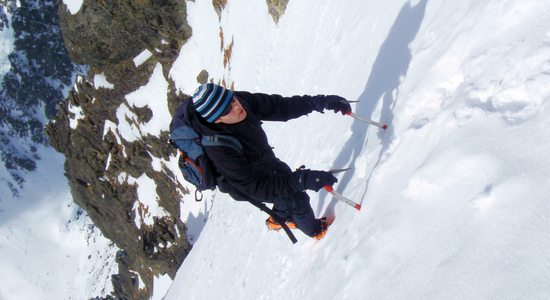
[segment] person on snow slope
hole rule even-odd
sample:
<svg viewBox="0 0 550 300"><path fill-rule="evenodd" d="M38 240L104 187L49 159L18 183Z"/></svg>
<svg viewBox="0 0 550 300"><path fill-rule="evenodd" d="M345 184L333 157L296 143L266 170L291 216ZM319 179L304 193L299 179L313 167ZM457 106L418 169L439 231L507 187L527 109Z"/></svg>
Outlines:
<svg viewBox="0 0 550 300"><path fill-rule="evenodd" d="M316 219L305 189L318 191L326 185L333 185L338 179L329 172L301 168L293 172L288 165L277 158L268 142L268 138L262 127L262 121L286 121L306 115L314 111L322 112L327 109L344 114L351 112L350 104L342 97L330 95L283 97L279 95L271 95L241 91L232 91L216 84L209 83L200 85L192 98L193 105L188 105L188 114L191 127L204 136L220 134L233 136L242 144L243 152L241 153L229 147L206 147L206 153L216 170L221 176L217 186L221 192L227 193L236 201L248 201L252 203L272 203L276 219L284 221L289 228L298 228L306 235L318 239L324 237L328 227L326 218ZM270 230L277 230L282 227L270 216L265 222Z"/></svg>

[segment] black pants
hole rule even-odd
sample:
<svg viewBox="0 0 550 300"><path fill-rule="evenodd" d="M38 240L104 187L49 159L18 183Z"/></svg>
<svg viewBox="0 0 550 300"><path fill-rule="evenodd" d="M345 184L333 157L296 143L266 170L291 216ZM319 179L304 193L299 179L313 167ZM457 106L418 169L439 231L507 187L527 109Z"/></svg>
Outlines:
<svg viewBox="0 0 550 300"><path fill-rule="evenodd" d="M238 201L261 202L274 204L272 209L282 220L289 221L294 221L298 229L308 236L314 236L320 232L321 228L321 223L315 216L310 204L310 197L304 192L299 192L294 194L287 198L281 198L274 201L259 201L233 188L226 183L219 184L220 191L227 193L234 199Z"/></svg>
<svg viewBox="0 0 550 300"><path fill-rule="evenodd" d="M299 229L307 235L312 236L318 234L321 229L320 221L316 219L310 204L310 197L304 192L294 194L290 197L286 199L281 198L274 201L273 210L281 219L289 221L294 221Z"/></svg>

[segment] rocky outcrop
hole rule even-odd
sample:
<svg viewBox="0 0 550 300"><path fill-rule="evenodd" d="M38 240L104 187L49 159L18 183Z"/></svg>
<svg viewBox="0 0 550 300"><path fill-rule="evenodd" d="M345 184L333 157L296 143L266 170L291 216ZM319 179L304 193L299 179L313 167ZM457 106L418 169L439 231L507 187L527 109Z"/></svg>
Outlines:
<svg viewBox="0 0 550 300"><path fill-rule="evenodd" d="M13 50L8 54L9 70L4 74L0 74L0 158L11 178L0 178L0 184L6 184L14 196L18 196L28 173L36 169L36 161L40 159L39 152L39 147L48 143L43 129L45 124L44 119L49 119L55 116L57 104L63 99L63 91L72 84L76 66L70 59L64 46L62 37L58 26L57 1L53 0L37 1L25 1L24 5L18 5L16 0L5 0L0 2L0 31L8 30L13 32ZM9 49L6 44L3 49Z"/></svg>
<svg viewBox="0 0 550 300"><path fill-rule="evenodd" d="M266 0L268 7L269 12L273 19L275 23L278 23L280 18L284 13L289 0Z"/></svg>
<svg viewBox="0 0 550 300"><path fill-rule="evenodd" d="M212 4L214 8L215 11L220 19L221 19L221 14L222 12L225 8L227 4L228 0L212 0Z"/></svg>
<svg viewBox="0 0 550 300"><path fill-rule="evenodd" d="M125 96L147 84L154 70L161 66L168 89L159 95L159 99L166 99L169 110L173 113L183 95L177 95L173 84L167 75L181 47L191 35L191 29L185 22L186 9L184 1L169 0L163 1L105 1L85 0L80 10L72 16L62 4L59 12L61 25L67 48L74 61L90 66L88 76L80 78L66 100L59 105L57 115L46 129L51 145L66 156L65 170L75 202L86 211L96 226L122 250L118 253L119 273L113 277L114 295L108 297L119 299L149 299L153 288L154 276L167 274L173 278L191 247L186 238L186 225L181 221L180 206L184 194L189 193L178 181L171 166L176 153L169 144L167 127L158 135L142 134L136 140L125 140L118 127L124 122L139 128L153 117L151 107L131 105ZM113 86L107 88L94 85L94 77L100 74ZM117 110L124 105L137 119L117 116ZM138 192L140 179L153 183L146 194ZM148 49L150 57L139 63L134 62L134 57ZM153 212L152 201L162 213Z"/></svg>
<svg viewBox="0 0 550 300"><path fill-rule="evenodd" d="M74 15L64 8L60 9L61 25L66 45L74 61L84 64L102 67L120 63L139 54L144 49L148 49L153 52L159 61L168 62L174 59L177 55L182 43L190 37L191 29L186 22L186 7L184 1L167 0L163 1L150 1L142 0L120 1L85 1L78 13Z"/></svg>
<svg viewBox="0 0 550 300"><path fill-rule="evenodd" d="M269 14L272 16L274 22L277 24L280 18L284 13L289 0L266 0L267 5ZM221 16L222 12L228 4L228 0L212 0L212 4L216 13L221 21Z"/></svg>

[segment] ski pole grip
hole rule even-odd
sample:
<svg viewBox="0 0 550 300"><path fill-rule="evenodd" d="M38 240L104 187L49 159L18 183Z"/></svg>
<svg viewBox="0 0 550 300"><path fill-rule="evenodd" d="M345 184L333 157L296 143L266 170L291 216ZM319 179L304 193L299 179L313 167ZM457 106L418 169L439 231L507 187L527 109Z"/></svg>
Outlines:
<svg viewBox="0 0 550 300"><path fill-rule="evenodd" d="M328 192L333 192L333 187L329 185L325 185L323 188Z"/></svg>

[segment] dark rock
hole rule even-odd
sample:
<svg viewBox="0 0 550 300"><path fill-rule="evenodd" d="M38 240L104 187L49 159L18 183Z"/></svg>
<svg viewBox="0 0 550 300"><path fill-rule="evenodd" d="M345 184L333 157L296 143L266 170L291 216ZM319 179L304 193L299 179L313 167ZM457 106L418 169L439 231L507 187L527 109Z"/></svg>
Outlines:
<svg viewBox="0 0 550 300"><path fill-rule="evenodd" d="M224 9L227 4L227 1L229 0L212 0L212 4L214 8L215 11L220 19L221 19L221 13L223 9Z"/></svg>
<svg viewBox="0 0 550 300"><path fill-rule="evenodd" d="M116 121L114 114L118 104L124 102L123 98L110 98L103 93L103 89L98 90L82 79L77 85L77 92L73 91L67 101L61 103L57 119L48 125L46 130L54 148L66 155L65 169L75 202L86 211L97 227L125 253L130 260L125 261L124 266L119 265L119 274L112 279L115 289L115 295L123 299L149 299L154 275L169 274L173 278L190 248L185 236L186 226L180 220L180 200L183 192L188 192L174 179L174 175L165 168L160 173L151 168L152 155L167 159L175 152L167 142L167 133L163 132L160 137L148 136L141 141L117 143L119 138L111 131L103 135L106 120ZM126 176L139 177L144 174L156 182L159 203L171 216L158 219L150 226L143 224L138 228L135 223L136 213L134 207L138 199L137 186L118 178ZM76 128L69 128L68 105L79 106L86 117L80 119ZM145 284L146 290L136 290L135 283L138 275ZM110 157L110 166L106 169L107 157Z"/></svg>
<svg viewBox="0 0 550 300"><path fill-rule="evenodd" d="M284 13L289 0L266 0L268 6L268 10L273 19L275 23L279 23L278 22L280 18Z"/></svg>
<svg viewBox="0 0 550 300"><path fill-rule="evenodd" d="M180 211L181 197L188 192L176 179L175 175L166 166L161 166L161 170L153 170L152 156L168 160L177 153L168 142L168 128L158 136L146 135L135 141L127 141L115 130L110 130L106 123L118 124L117 110L123 103L137 116L136 125L147 123L153 116L150 108L129 106L125 96L147 83L156 66L160 63L169 86L166 92L169 110L174 113L177 106L186 96L177 92L174 84L168 77L168 73L182 46L192 33L186 22L185 1L166 0L160 1L92 1L86 0L77 14L71 15L62 4L59 11L65 42L73 60L90 66L88 78L103 73L111 84L115 84L113 89L97 88L85 78L79 78L68 98L59 105L58 114L46 129L51 145L66 156L65 169L74 201L86 211L96 226L123 251L116 255L120 273L112 277L115 299L149 299L152 293L153 276L167 274L173 278L191 247L186 237L186 226L181 220ZM156 183L157 203L167 212L168 216L154 218L152 224L136 224L147 209L137 192L137 185L130 178L140 178L144 174ZM149 49L153 56L138 67L134 64L133 58L145 49ZM76 108L83 112L76 126L70 126ZM143 282L145 288L139 289L139 282Z"/></svg>
<svg viewBox="0 0 550 300"><path fill-rule="evenodd" d="M0 1L0 30L11 28L14 34L13 52L9 54L10 69L3 77L0 83L0 155L1 159L12 178L11 183L7 177L3 179L8 185L15 197L22 187L26 174L35 170L38 158L36 144L47 145L47 140L44 131L44 116L48 119L53 118L57 112L57 105L63 98L63 91L72 84L73 74L77 68L70 59L64 46L58 23L57 6L57 1L52 0L38 1L25 1L24 5L17 5L15 0ZM6 10L11 16L11 21L5 12Z"/></svg>
<svg viewBox="0 0 550 300"><path fill-rule="evenodd" d="M198 83L203 84L207 83L208 82L209 74L206 70L202 70L196 78Z"/></svg>
<svg viewBox="0 0 550 300"><path fill-rule="evenodd" d="M67 47L75 62L96 66L104 66L117 64L123 61L133 58L145 49L149 49L153 53L157 53L156 48L162 51L158 54L159 60L163 58L174 59L177 55L181 46L191 35L191 28L186 22L186 8L185 1L170 0L156 1L133 0L99 1L86 0L77 14L73 15L62 4L60 8L61 26Z"/></svg>

